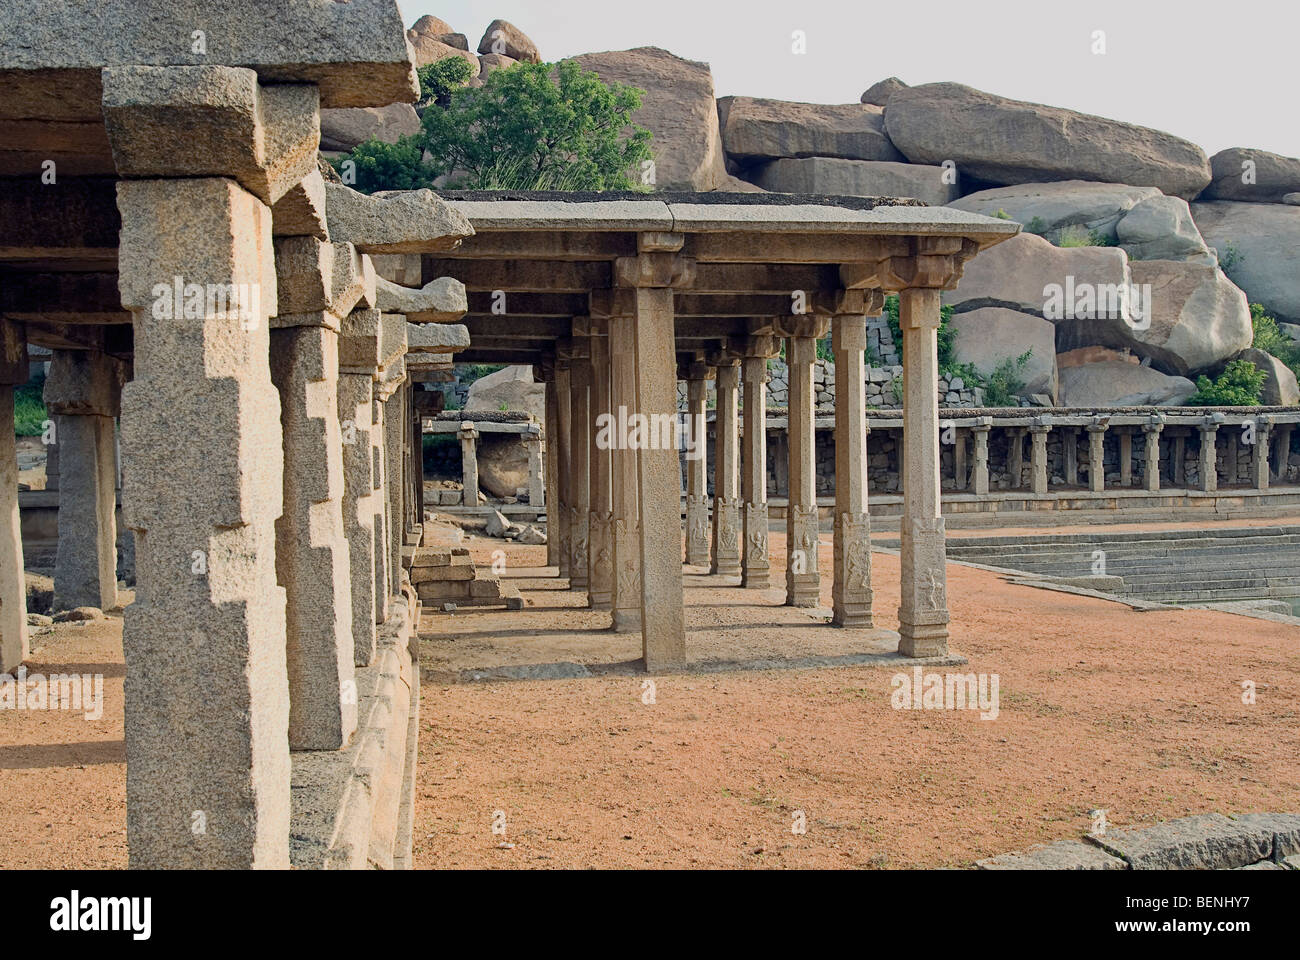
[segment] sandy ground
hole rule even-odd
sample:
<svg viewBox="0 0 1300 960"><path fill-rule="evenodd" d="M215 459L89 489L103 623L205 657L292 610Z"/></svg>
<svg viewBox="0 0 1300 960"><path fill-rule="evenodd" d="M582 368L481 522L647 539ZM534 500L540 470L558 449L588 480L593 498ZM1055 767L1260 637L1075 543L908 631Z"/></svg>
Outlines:
<svg viewBox="0 0 1300 960"><path fill-rule="evenodd" d="M999 675L999 716L982 721L977 711L893 710L889 704L894 667L846 667L686 674L654 678L653 704L641 676L461 683L430 675L423 684L415 859L421 867L896 867L965 865L979 858L1086 831L1097 807L1117 826L1206 811L1300 810L1300 628L1208 611L1135 613L1120 604L1008 584L994 575L953 564L949 569L954 650L971 661L959 670ZM122 867L126 864L120 618L86 626L62 625L34 638L32 669L103 672L107 705L97 722L77 714L0 711L0 867ZM627 641L593 633L599 615L576 608L564 590L525 589L530 605L505 628L479 629L501 614L485 611L425 618L427 669L433 674L437 647L460 644L465 661L504 656L521 632L588 635L591 647L579 654L619 658ZM740 589L703 578L690 591L695 637L706 637L710 618L743 636L746 624L776 624L753 632L770 644L795 617L806 617L804 629L788 631L792 656L814 643L849 650L855 640L799 611L737 603ZM896 629L898 560L874 555L878 627ZM506 547L510 573L543 562L544 547ZM830 605L829 536L822 545L823 603ZM499 542L470 540L476 558L488 564ZM782 536L773 535L774 583L781 583ZM1242 704L1242 680L1256 683L1257 703ZM504 836L492 832L496 810L504 812ZM810 629L839 637L803 641ZM801 812L807 832L791 832Z"/></svg>

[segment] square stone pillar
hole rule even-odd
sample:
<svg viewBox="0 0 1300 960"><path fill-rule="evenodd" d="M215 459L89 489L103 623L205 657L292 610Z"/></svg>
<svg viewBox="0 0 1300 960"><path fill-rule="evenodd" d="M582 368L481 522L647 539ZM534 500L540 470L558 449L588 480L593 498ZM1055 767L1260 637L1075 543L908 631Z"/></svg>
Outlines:
<svg viewBox="0 0 1300 960"><path fill-rule="evenodd" d="M405 463L407 436L405 425L407 421L406 392L401 382L394 384L390 382L386 389L392 391L385 402L384 443L386 456L385 483L389 521L389 538L386 544L388 550L390 575L389 588L393 596L400 594L406 510Z"/></svg>
<svg viewBox="0 0 1300 960"><path fill-rule="evenodd" d="M686 459L686 564L694 566L710 567L710 509L707 488L707 435L697 438L699 456ZM708 379L713 377L713 368L702 362L696 362L686 371L687 393L687 415L691 425L704 423ZM716 473L717 469L715 456L715 490L717 485Z"/></svg>
<svg viewBox="0 0 1300 960"><path fill-rule="evenodd" d="M1270 475L1269 457L1270 447L1270 435L1272 428L1272 418L1266 415L1256 417L1256 429L1251 461L1253 487L1261 491L1269 489Z"/></svg>
<svg viewBox="0 0 1300 960"><path fill-rule="evenodd" d="M907 656L933 656L947 654L949 614L946 601L945 525L940 513L939 449L937 396L938 382L937 332L940 322L940 290L931 288L906 288L899 293L904 365L904 461L905 467L904 506L900 529L901 600L899 610L900 632L899 652Z"/></svg>
<svg viewBox="0 0 1300 960"><path fill-rule="evenodd" d="M548 508L548 516L555 516L559 543L558 569L560 579L570 579L572 552L571 517L573 467L572 458L572 396L571 365L567 353L556 358L555 375L557 406L557 462L560 466L557 473L557 499L552 508Z"/></svg>
<svg viewBox="0 0 1300 960"><path fill-rule="evenodd" d="M1164 419L1163 415L1155 414L1143 425L1144 437L1144 468L1143 477L1144 489L1150 492L1160 491L1160 436L1163 429Z"/></svg>
<svg viewBox="0 0 1300 960"><path fill-rule="evenodd" d="M1051 428L1050 423L1037 420L1029 428L1031 440L1031 492L1037 495L1046 494L1048 490L1047 436Z"/></svg>
<svg viewBox="0 0 1300 960"><path fill-rule="evenodd" d="M1120 486L1125 487L1132 487L1132 445L1133 433L1127 428L1122 428L1118 434L1118 450L1120 473Z"/></svg>
<svg viewBox="0 0 1300 960"><path fill-rule="evenodd" d="M59 493L58 524L59 536L54 581L54 610L64 610L85 606L106 610L117 606L116 495L116 433L115 424L124 372L122 363L96 350L55 350L45 388L45 401L49 414L56 419L56 438L61 445L65 472Z"/></svg>
<svg viewBox="0 0 1300 960"><path fill-rule="evenodd" d="M341 430L343 479L342 518L348 544L349 580L351 589L353 662L355 666L369 666L376 649L375 513L373 473L374 469L371 404L373 375L369 373L345 372L341 369L338 387L338 412Z"/></svg>
<svg viewBox="0 0 1300 960"><path fill-rule="evenodd" d="M541 433L540 431L523 434L522 439L528 452L529 468L528 489L530 506L539 509L544 508L546 504L545 488L549 480L545 469L543 445Z"/></svg>
<svg viewBox="0 0 1300 960"><path fill-rule="evenodd" d="M1186 444L1185 428L1180 427L1171 439L1171 482L1177 487L1186 487L1186 470L1185 466Z"/></svg>
<svg viewBox="0 0 1300 960"><path fill-rule="evenodd" d="M788 372L788 399L789 485L787 512L787 537L786 604L798 607L814 607L820 604L820 579L818 565L819 526L816 493L815 428L815 407L812 374L816 356L816 341L825 335L829 322L826 318L800 316L781 318L780 330L786 337L786 356Z"/></svg>
<svg viewBox="0 0 1300 960"><path fill-rule="evenodd" d="M774 341L765 337L764 350L759 356L746 355L742 363L744 386L742 472L743 526L742 587L760 589L770 588L769 527L767 496L766 415L767 352L774 349Z"/></svg>
<svg viewBox="0 0 1300 960"><path fill-rule="evenodd" d="M832 623L839 627L873 627L872 603L870 520L868 509L867 444L868 427L865 411L865 382L866 315L847 314L835 316L832 321L832 342L835 365L835 501Z"/></svg>
<svg viewBox="0 0 1300 960"><path fill-rule="evenodd" d="M1086 426L1089 437L1089 491L1099 493L1104 491L1105 487L1104 454L1104 441L1108 423L1095 420Z"/></svg>
<svg viewBox="0 0 1300 960"><path fill-rule="evenodd" d="M290 812L289 707L284 588L276 581L276 520L283 512L283 464L280 399L270 377L268 315L276 303L270 208L229 178L192 178L171 180L120 180L117 185L120 215L119 282L123 304L134 314L134 380L124 386L121 417L124 521L136 536L136 600L124 610L127 835L132 868L287 868ZM238 291L238 309L220 309L209 300L201 312L159 309L158 286L182 282Z"/></svg>
<svg viewBox="0 0 1300 960"><path fill-rule="evenodd" d="M664 444L664 427L676 424L676 364L672 287L688 285L694 273L694 262L676 255L685 241L682 235L651 233L638 236L639 255L615 261L616 284L634 289L636 364L636 413L646 415L652 435L639 452L638 490L641 515L641 614L644 664L649 672L681 669L686 663L680 508L680 460L674 443Z"/></svg>
<svg viewBox="0 0 1300 960"><path fill-rule="evenodd" d="M338 331L324 326L290 326L271 331L271 377L279 393L284 455L283 513L276 523L276 567L278 580L286 594L286 643L290 701L289 744L294 750L334 750L347 746L357 726L357 695L354 673L355 648L351 601L350 560L343 518L344 472L337 397L339 360Z"/></svg>
<svg viewBox="0 0 1300 960"><path fill-rule="evenodd" d="M571 475L569 479L569 535L570 539L569 584L571 589L587 591L589 587L588 555L590 499L590 450L593 438L590 434L590 400L591 366L586 338L573 340L571 357L570 382L571 440L569 465Z"/></svg>
<svg viewBox="0 0 1300 960"><path fill-rule="evenodd" d="M728 356L718 356L716 367L716 398L713 522L713 544L711 574L730 577L740 575L740 511L738 398L740 373L739 360Z"/></svg>
<svg viewBox="0 0 1300 960"><path fill-rule="evenodd" d="M23 551L18 500L18 472L16 456L16 441L12 430L0 431L0 672L11 673L30 655L27 615ZM0 422L12 424L14 415L14 385L26 382L29 374L26 344L22 328L13 322L0 319Z"/></svg>
<svg viewBox="0 0 1300 960"><path fill-rule="evenodd" d="M1017 426L1005 429L1008 441L1008 472L1010 476L1010 489L1018 489L1022 486L1023 480L1024 445L1025 431Z"/></svg>
<svg viewBox="0 0 1300 960"><path fill-rule="evenodd" d="M548 567L560 565L560 538L559 477L558 448L559 410L554 359L547 364L547 379L545 385L545 421L543 430L546 464L546 485L545 500L547 523L546 563Z"/></svg>
<svg viewBox="0 0 1300 960"><path fill-rule="evenodd" d="M972 488L975 494L979 496L987 495L989 491L989 437L991 426L991 418L980 418L972 429L974 439Z"/></svg>
<svg viewBox="0 0 1300 960"><path fill-rule="evenodd" d="M1287 479L1287 472L1290 454L1291 438L1295 425L1291 423L1281 423L1276 426L1274 433L1275 438L1271 446L1274 463L1273 478L1285 483Z"/></svg>
<svg viewBox="0 0 1300 960"><path fill-rule="evenodd" d="M463 421L457 433L461 448L463 491L462 501L465 506L477 508L480 504L478 470L476 446L480 434L473 422Z"/></svg>
<svg viewBox="0 0 1300 960"><path fill-rule="evenodd" d="M391 552L388 547L392 534L388 505L388 485L387 481L388 461L385 450L386 430L386 405L376 394L380 384L372 382L372 399L371 404L372 426L371 431L372 481L373 485L371 503L374 509L375 553L375 611L377 624L383 624L388 618L389 598L395 591L401 573L391 568Z"/></svg>
<svg viewBox="0 0 1300 960"><path fill-rule="evenodd" d="M1200 445L1198 465L1200 488L1203 492L1215 492L1218 486L1216 454L1217 432L1222 417L1220 413L1217 420L1214 415L1207 416L1204 422L1198 426L1200 431Z"/></svg>
<svg viewBox="0 0 1300 960"><path fill-rule="evenodd" d="M1076 428L1068 426L1062 429L1062 445L1064 464L1063 470L1065 483L1069 486L1076 486L1078 482L1078 432Z"/></svg>
<svg viewBox="0 0 1300 960"><path fill-rule="evenodd" d="M628 443L620 426L611 450L613 533L612 537L614 566L612 626L616 632L641 632L640 519L638 492L639 451ZM625 425L637 408L637 375L634 321L631 316L611 316L609 323L610 404L615 423Z"/></svg>
<svg viewBox="0 0 1300 960"><path fill-rule="evenodd" d="M953 486L955 491L964 491L968 486L967 439L965 432L953 426L953 439L954 481Z"/></svg>
<svg viewBox="0 0 1300 960"><path fill-rule="evenodd" d="M590 453L589 476L588 552L589 606L597 610L611 610L613 603L613 500L611 484L611 443L598 441L601 423L608 422L610 407L609 343L604 325L589 321L597 326L588 340L590 353L590 402L587 431Z"/></svg>

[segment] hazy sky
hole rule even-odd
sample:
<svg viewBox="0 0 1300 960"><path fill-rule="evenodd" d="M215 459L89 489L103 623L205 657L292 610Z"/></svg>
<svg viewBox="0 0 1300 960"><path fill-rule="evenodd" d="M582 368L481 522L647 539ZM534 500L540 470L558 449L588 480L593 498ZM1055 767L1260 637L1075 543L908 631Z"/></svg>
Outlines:
<svg viewBox="0 0 1300 960"><path fill-rule="evenodd" d="M808 0L546 0L398 0L408 26L424 13L436 15L467 36L473 49L490 21L500 16L531 36L548 62L579 53L655 45L684 57L711 63L717 96L734 94L821 103L853 103L874 81L894 74L909 84L955 80L1000 95L1068 108L1161 129L1198 143L1209 155L1229 146L1255 147L1300 158L1300 58L1295 47L1300 11L1296 0L1259 0L1227 3L1204 0L1094 0L1067 4L1057 0L896 0L892 2ZM791 35L799 29L807 36L807 54L791 53ZM1092 53L1094 31L1105 33L1105 55Z"/></svg>

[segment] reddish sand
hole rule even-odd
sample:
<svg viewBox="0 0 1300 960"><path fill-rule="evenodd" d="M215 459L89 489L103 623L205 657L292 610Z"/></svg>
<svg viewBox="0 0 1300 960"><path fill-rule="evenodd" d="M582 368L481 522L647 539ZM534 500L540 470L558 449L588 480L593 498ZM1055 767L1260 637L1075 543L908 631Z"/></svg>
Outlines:
<svg viewBox="0 0 1300 960"><path fill-rule="evenodd" d="M1205 811L1300 810L1300 628L1208 611L1135 613L1120 604L1008 584L995 575L955 565L949 567L954 649L971 660L959 670L1000 676L1000 716L983 721L975 711L893 710L889 700L893 668L833 668L656 677L656 703L643 704L643 677L621 676L574 680L423 684L415 859L421 867L855 866L892 867L953 865L1088 830L1092 808L1105 808L1111 824L1133 824ZM37 639L33 668L103 671L107 704L99 722L64 713L0 712L0 867L120 867L126 865L120 624L116 619L83 627L63 625ZM874 555L878 625L896 628L898 563L892 555ZM517 614L533 628L565 615L539 590L540 604ZM735 587L699 590L697 603L734 604ZM512 564L537 563L545 548L509 547ZM773 535L774 583L781 583L782 536ZM1257 683L1258 703L1241 703L1243 679ZM478 540L474 552L484 562L500 544ZM496 810L505 811L505 837L491 832ZM796 810L806 816L806 834L791 833ZM821 570L830 571L829 542L821 548ZM830 605L830 577L823 573L823 601Z"/></svg>

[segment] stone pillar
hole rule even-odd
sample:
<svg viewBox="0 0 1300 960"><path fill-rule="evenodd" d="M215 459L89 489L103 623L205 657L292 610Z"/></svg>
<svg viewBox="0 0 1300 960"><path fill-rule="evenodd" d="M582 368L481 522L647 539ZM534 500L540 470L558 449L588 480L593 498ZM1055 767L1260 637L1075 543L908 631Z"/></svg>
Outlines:
<svg viewBox="0 0 1300 960"><path fill-rule="evenodd" d="M1272 428L1272 418L1265 415L1256 418L1256 425L1255 442L1253 446L1251 463L1253 476L1252 481L1255 488L1262 491L1269 489L1270 475L1269 459L1270 445L1270 435Z"/></svg>
<svg viewBox="0 0 1300 960"><path fill-rule="evenodd" d="M686 661L680 513L680 468L678 451L673 444L664 445L661 432L652 428L653 440L639 452L638 490L641 514L641 558L643 659L648 672L682 669ZM638 237L640 255L616 260L615 271L618 285L635 289L636 413L645 414L650 423L676 423L676 373L672 287L688 284L694 273L694 262L675 255L685 241L682 235L651 233Z"/></svg>
<svg viewBox="0 0 1300 960"><path fill-rule="evenodd" d="M545 449L546 482L545 499L547 526L546 562L548 567L560 565L560 515L558 489L559 480L558 459L558 403L554 363L551 359L545 386L545 421L543 433Z"/></svg>
<svg viewBox="0 0 1300 960"><path fill-rule="evenodd" d="M840 627L873 627L872 603L870 521L868 510L867 447L868 426L865 411L865 381L866 315L840 314L831 320L835 370L835 497L832 623Z"/></svg>
<svg viewBox="0 0 1300 960"><path fill-rule="evenodd" d="M10 429L0 431L0 570L0 673L12 673L30 654L27 618L23 549L18 500L18 473L14 432ZM21 326L0 318L0 422L12 425L14 414L14 386L28 381L28 365L26 344Z"/></svg>
<svg viewBox="0 0 1300 960"><path fill-rule="evenodd" d="M572 474L572 412L571 367L568 355L557 356L555 367L555 377L557 414L556 421L558 428L556 434L557 464L562 465L557 471L557 498L548 509L548 516L554 516L559 545L558 574L561 579L570 579L571 545L570 514Z"/></svg>
<svg viewBox="0 0 1300 960"><path fill-rule="evenodd" d="M770 588L769 527L767 499L766 410L767 356L775 351L775 342L770 338L762 338L761 344L753 344L754 353L747 349L742 363L744 386L742 474L743 528L742 587L760 589Z"/></svg>
<svg viewBox="0 0 1300 960"><path fill-rule="evenodd" d="M353 663L357 666L369 665L376 650L376 600L375 560L376 554L375 516L378 511L374 495L373 418L371 411L373 375L365 366L340 364L337 404L341 427L343 484L342 516L345 534L348 542L349 578L351 589ZM351 315L343 321L340 343L341 358L352 350Z"/></svg>
<svg viewBox="0 0 1300 960"><path fill-rule="evenodd" d="M1031 439L1031 492L1036 495L1047 494L1049 478L1048 473L1047 438L1051 427L1044 417L1036 420L1029 428Z"/></svg>
<svg viewBox="0 0 1300 960"><path fill-rule="evenodd" d="M124 610L127 833L132 868L287 868L290 812L289 689L286 656L285 590L276 582L276 520L283 512L283 456L279 398L270 376L268 314L276 303L270 208L230 178L191 178L171 180L119 180L116 187L121 220L118 279L124 305L133 313L135 336L134 380L122 389L123 520L136 536L136 600ZM174 279L250 292L242 318L209 306L196 316L187 309L159 319L155 288ZM104 83L107 102L114 68L108 68Z"/></svg>
<svg viewBox="0 0 1300 960"><path fill-rule="evenodd" d="M940 322L940 290L932 288L907 288L900 292L900 323L903 335L904 382L904 457L905 467L904 508L900 528L901 591L899 652L907 656L931 656L947 654L949 612L946 603L945 528L940 513L937 392L938 384L937 333Z"/></svg>
<svg viewBox="0 0 1300 960"><path fill-rule="evenodd" d="M686 458L686 564L694 566L710 567L710 511L707 487L707 431L698 438L698 456ZM692 426L704 423L706 405L707 381L713 374L713 368L702 362L691 363L687 372L687 415ZM715 457L715 490L717 483L717 462Z"/></svg>
<svg viewBox="0 0 1300 960"><path fill-rule="evenodd" d="M1096 419L1086 426L1089 436L1089 488L1091 492L1103 492L1105 488L1104 453L1104 441L1108 423Z"/></svg>
<svg viewBox="0 0 1300 960"><path fill-rule="evenodd" d="M988 443L991 426L991 418L984 417L978 420L972 428L974 440L973 469L973 492L978 496L988 495L989 489L989 452Z"/></svg>
<svg viewBox="0 0 1300 960"><path fill-rule="evenodd" d="M571 443L569 464L571 475L569 481L569 529L570 541L569 580L571 589L587 591L589 587L588 555L590 499L590 450L592 438L589 434L591 367L586 339L575 339L572 346L570 376Z"/></svg>
<svg viewBox="0 0 1300 960"><path fill-rule="evenodd" d="M1008 427L1006 431L1008 442L1008 472L1010 476L1010 487L1017 490L1022 486L1023 476L1024 431L1018 427Z"/></svg>
<svg viewBox="0 0 1300 960"><path fill-rule="evenodd" d="M389 521L389 538L386 544L388 550L390 577L388 586L393 596L400 594L402 571L402 550L404 543L405 492L404 465L407 413L405 407L406 394L402 382L403 374L398 373L396 383L389 381L385 390L391 390L385 403L383 439L386 453L385 483ZM404 334L405 317L400 317Z"/></svg>
<svg viewBox="0 0 1300 960"><path fill-rule="evenodd" d="M611 444L597 441L601 417L608 418L610 406L609 344L605 328L601 327L598 335L594 330L588 342L590 347L590 404L587 433L590 440L589 488L590 492L588 566L590 608L600 610L611 610L613 603L613 502L611 484Z"/></svg>
<svg viewBox="0 0 1300 960"><path fill-rule="evenodd" d="M815 407L812 371L816 358L816 342L824 336L829 322L825 317L799 316L782 318L780 331L786 338L786 354L788 373L788 399L789 489L787 511L787 537L786 604L799 607L814 607L820 604L820 580L818 566L819 533L815 467Z"/></svg>
<svg viewBox="0 0 1300 960"><path fill-rule="evenodd" d="M1200 432L1200 444L1198 468L1200 480L1200 489L1205 492L1215 492L1218 486L1217 479L1216 446L1218 428L1222 418L1222 414L1212 415L1206 417L1203 423L1198 425Z"/></svg>
<svg viewBox="0 0 1300 960"><path fill-rule="evenodd" d="M47 412L56 419L56 436L66 468L59 491L58 522L59 537L54 582L54 610L64 610L85 606L106 610L117 606L116 503L116 421L123 371L122 363L98 351L55 350L45 388Z"/></svg>
<svg viewBox="0 0 1300 960"><path fill-rule="evenodd" d="M639 451L626 442L627 438L621 429L611 451L613 531L613 558L614 566L612 626L616 632L639 632L641 628L640 521L638 494ZM616 423L624 424L636 410L637 399L636 386L637 371L633 318L628 316L609 318L610 405Z"/></svg>
<svg viewBox="0 0 1300 960"><path fill-rule="evenodd" d="M478 507L480 503L476 444L480 434L473 422L463 421L457 433L461 448L462 475L463 481L463 505L470 507Z"/></svg>
<svg viewBox="0 0 1300 960"><path fill-rule="evenodd" d="M522 437L528 453L529 467L528 489L530 506L540 509L546 505L545 489L549 479L545 471L543 445L541 432L526 433Z"/></svg>
<svg viewBox="0 0 1300 960"><path fill-rule="evenodd" d="M399 572L391 569L391 552L388 547L391 539L391 528L388 508L387 459L385 451L386 425L386 404L379 399L377 393L381 384L372 381L371 417L372 494L371 503L374 510L373 525L375 536L375 612L377 625L388 620L389 599L395 590L395 584L400 576Z"/></svg>
<svg viewBox="0 0 1300 960"><path fill-rule="evenodd" d="M1078 432L1075 427L1067 426L1062 429L1062 445L1064 465L1064 480L1067 486L1078 486Z"/></svg>
<svg viewBox="0 0 1300 960"><path fill-rule="evenodd" d="M1120 472L1120 484L1123 488L1132 486L1132 432L1127 428L1123 428L1118 435L1119 462Z"/></svg>
<svg viewBox="0 0 1300 960"><path fill-rule="evenodd" d="M1160 437L1164 422L1164 416L1157 414L1151 416L1143 426L1144 436L1144 471L1143 478L1145 490L1151 492L1160 491Z"/></svg>
<svg viewBox="0 0 1300 960"><path fill-rule="evenodd" d="M1276 426L1274 442L1272 446L1273 459L1276 465L1273 471L1273 478L1281 482L1286 483L1290 453L1291 437L1296 424L1290 423L1281 423Z"/></svg>
<svg viewBox="0 0 1300 960"><path fill-rule="evenodd" d="M954 425L952 428L954 440L953 446L954 468L954 490L961 491L967 489L968 479L966 434Z"/></svg>
<svg viewBox="0 0 1300 960"><path fill-rule="evenodd" d="M286 642L289 689L289 745L294 750L334 750L347 746L357 726L357 695L354 673L355 648L351 602L350 563L342 509L344 490L343 451L337 401L339 348L337 328L304 325L273 328L270 335L271 377L279 393L284 455L282 516L276 521L275 559L278 580L286 594Z"/></svg>
<svg viewBox="0 0 1300 960"><path fill-rule="evenodd" d="M53 442L46 444L46 479L45 490L50 491L59 490L60 459L57 438L57 426L55 427Z"/></svg>
<svg viewBox="0 0 1300 960"><path fill-rule="evenodd" d="M1186 445L1185 428L1180 427L1171 439L1171 481L1175 486L1182 487L1186 486L1186 474L1185 463Z"/></svg>
<svg viewBox="0 0 1300 960"><path fill-rule="evenodd" d="M719 355L716 368L716 440L714 464L713 543L711 573L727 577L740 575L740 520L738 398L740 372L738 359Z"/></svg>

